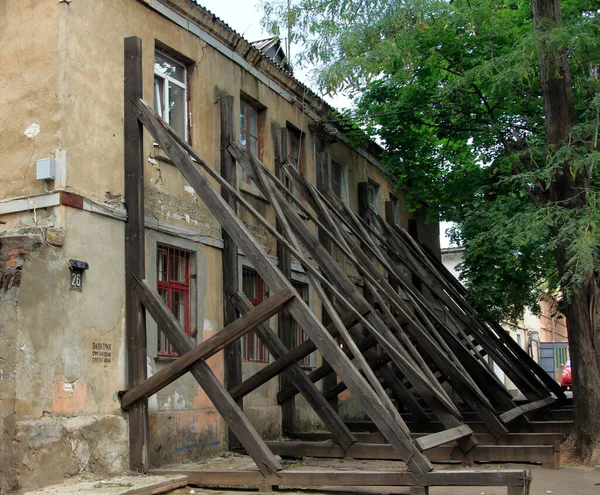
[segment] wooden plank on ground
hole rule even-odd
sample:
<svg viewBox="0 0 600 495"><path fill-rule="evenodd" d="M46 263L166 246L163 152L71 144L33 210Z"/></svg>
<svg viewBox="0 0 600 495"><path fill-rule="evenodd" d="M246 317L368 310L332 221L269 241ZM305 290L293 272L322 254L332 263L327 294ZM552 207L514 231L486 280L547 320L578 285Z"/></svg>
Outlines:
<svg viewBox="0 0 600 495"><path fill-rule="evenodd" d="M473 434L473 432L469 426L465 425L460 425L460 426L440 432L431 434L417 439L416 442L421 451L426 451L431 449Z"/></svg>
<svg viewBox="0 0 600 495"><path fill-rule="evenodd" d="M294 293L285 287L259 305L254 307L241 317L217 333L188 352L182 355L146 380L124 394L121 400L122 408L127 408L140 399L151 396L187 372L192 365L199 359L207 359L221 350L275 314L294 297ZM137 280L135 287L139 287Z"/></svg>
<svg viewBox="0 0 600 495"><path fill-rule="evenodd" d="M160 495L168 493L179 488L186 487L188 484L187 476L180 477L162 482L156 483L150 486L135 488L122 493L121 495Z"/></svg>
<svg viewBox="0 0 600 495"><path fill-rule="evenodd" d="M214 374L204 359L199 359L189 370L212 402L219 413L230 427L254 461L262 474L266 476L281 469L281 465L270 451L255 429ZM194 345L173 314L166 305L158 293L147 280L142 280L136 288L136 292L142 301L145 307L169 341L175 351L182 356L193 349Z"/></svg>
<svg viewBox="0 0 600 495"><path fill-rule="evenodd" d="M465 454L456 446L438 446L427 451L428 458L433 462L448 462L464 460L469 460L479 462L530 462L552 464L554 459L554 447L551 445L535 446L478 445ZM339 446L328 442L311 443L307 442L271 441L266 443L275 454L285 457L350 458L376 460L400 460L397 452L388 444L368 444L356 443L344 452Z"/></svg>
<svg viewBox="0 0 600 495"><path fill-rule="evenodd" d="M500 419L505 423L507 423L528 412L536 410L547 406L555 402L557 398L551 397L546 397L544 399L519 406L508 411L500 415Z"/></svg>
<svg viewBox="0 0 600 495"><path fill-rule="evenodd" d="M132 388L143 382L147 377L147 342L144 310L133 290L134 282L133 275L142 279L145 274L144 182L143 127L135 115L133 101L143 97L142 48L142 40L137 37L129 37L124 40L124 134L125 198L128 216L125 226L125 322L127 345L127 368L128 372L127 387ZM148 420L147 401L141 400L129 412L130 469L143 472L148 469Z"/></svg>
<svg viewBox="0 0 600 495"><path fill-rule="evenodd" d="M205 471L173 470L153 470L151 474L183 474L188 476L189 483L201 486L217 486L224 485L229 486L258 485L264 481L268 482L275 486L346 486L350 487L371 486L520 486L528 486L531 478L530 470L499 470L495 471L483 470L437 470L427 473L418 481L410 471L393 471L349 470L343 471L321 470L305 470L296 469L280 471L274 476L266 480L257 471L242 471L220 470Z"/></svg>

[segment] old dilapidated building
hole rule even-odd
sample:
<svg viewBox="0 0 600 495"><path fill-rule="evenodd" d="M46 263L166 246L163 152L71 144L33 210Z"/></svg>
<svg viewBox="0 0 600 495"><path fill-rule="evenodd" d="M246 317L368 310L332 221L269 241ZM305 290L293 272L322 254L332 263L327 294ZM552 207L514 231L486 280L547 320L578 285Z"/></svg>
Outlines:
<svg viewBox="0 0 600 495"><path fill-rule="evenodd" d="M99 473L120 472L128 468L128 417L121 410L118 393L126 388L127 365L124 323L125 286L124 253L127 200L124 196L123 87L123 39L135 35L143 41L143 93L155 109L208 163L218 164L221 148L220 96L234 95L235 129L242 145L275 170L277 136L285 136L288 161L315 185L319 174L342 200L358 212L360 190L363 205L409 229L436 252L438 229L403 209L402 197L381 169L375 148L353 148L342 132L330 123L331 108L278 64L192 0L5 0L0 3L2 51L0 55L0 140L3 152L0 167L0 419L5 437L0 450L0 491L32 488L87 470ZM145 178L146 273L186 331L198 344L223 327L222 238L220 225L156 143L146 135L144 148ZM208 398L190 376L185 376L150 398L150 464L187 460L227 446L227 429ZM278 380L272 380L245 398L244 411L264 438L277 438L282 432L282 414L276 398ZM154 374L177 356L152 319L148 317L148 374ZM242 375L248 377L269 363L269 354L252 333L241 341ZM248 259L240 252L239 284L256 305L270 292ZM275 223L275 215L254 183L238 168L238 189L258 211ZM291 262L293 286L318 315L321 306L299 264ZM239 215L276 261L277 246L249 216ZM320 422L298 397L293 420L306 429ZM207 361L217 376L224 380L224 358L221 352ZM297 345L306 338L301 328L294 324L286 338ZM316 352L299 363L308 370L321 362ZM324 152L328 158L317 166L317 154Z"/></svg>

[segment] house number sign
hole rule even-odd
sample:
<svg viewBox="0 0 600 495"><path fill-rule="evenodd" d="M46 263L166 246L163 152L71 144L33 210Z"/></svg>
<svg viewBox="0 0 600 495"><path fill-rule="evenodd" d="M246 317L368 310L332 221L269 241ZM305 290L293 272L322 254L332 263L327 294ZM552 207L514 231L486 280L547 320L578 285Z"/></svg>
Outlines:
<svg viewBox="0 0 600 495"><path fill-rule="evenodd" d="M89 269L89 264L86 262L78 260L71 259L69 260L70 276L70 290L82 291L83 285L83 274L85 270Z"/></svg>

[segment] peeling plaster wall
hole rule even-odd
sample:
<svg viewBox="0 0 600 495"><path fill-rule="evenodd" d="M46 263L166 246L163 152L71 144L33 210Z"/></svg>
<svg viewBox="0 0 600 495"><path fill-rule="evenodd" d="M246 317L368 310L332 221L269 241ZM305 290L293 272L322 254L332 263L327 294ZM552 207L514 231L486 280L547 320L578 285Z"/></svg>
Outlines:
<svg viewBox="0 0 600 495"><path fill-rule="evenodd" d="M189 65L190 142L207 162L218 168L220 157L219 95L233 94L236 115L242 93L266 107L261 124L262 161L274 170L274 137L277 129L291 125L303 132L302 172L315 183L315 140L309 129L310 121L299 104L288 101L206 43L149 8L142 0L75 0L68 2L25 0L0 1L0 15L9 21L0 25L0 40L5 48L0 55L3 112L0 116L0 137L5 153L0 165L3 198L44 193L45 189L66 188L100 203L122 207L124 187L123 158L123 38L135 35L143 40L144 99L152 104L154 49L158 43L194 62ZM87 470L108 473L127 467L127 423L115 394L126 387L126 352L124 346L124 222L65 206L2 216L1 230L21 238L15 246L0 238L0 265L4 287L0 289L0 414L5 438L0 450L0 467L10 465L9 472L0 473L0 491L43 484L59 477ZM148 279L156 278L156 243L171 231L171 242L197 253L197 343L222 329L221 228L181 175L146 132L144 140L146 216L156 227L146 231ZM191 460L226 446L226 428L209 399L190 376L183 376L150 399L150 462L155 465ZM245 413L265 438L277 438L281 430L281 411L275 400L279 380L272 380L245 398ZM342 160L349 168L350 206L357 209L357 183L371 178L381 185L382 201L388 200L391 185L382 172L341 142L326 147L330 157ZM225 43L236 41L236 37L186 0L162 0L165 4L199 22ZM262 59L250 61L317 112L324 105ZM61 161L61 178L47 184L35 180L35 160L56 155ZM68 290L70 257L89 262L82 292ZM242 194L273 224L275 215L252 184L239 184ZM244 211L240 216L271 256L276 256L276 242ZM302 398L297 398L297 419L299 429L319 428L321 423ZM156 358L156 326L149 320L148 372L152 375L170 361ZM218 378L223 378L223 357L221 352L208 361ZM244 362L244 379L265 365ZM310 304L319 316L320 301L312 296ZM99 432L105 427L111 432L104 441ZM244 43L236 43L237 54L246 50ZM239 118L234 118L236 136L240 133ZM271 318L270 325L277 330L276 318ZM410 217L403 208L402 221ZM199 243L201 237L214 246ZM341 410L350 410L351 400Z"/></svg>
<svg viewBox="0 0 600 495"><path fill-rule="evenodd" d="M35 0L3 0L0 4L0 43L2 47L0 54L0 86L2 90L0 94L0 140L3 150L3 158L0 162L0 176L2 180L0 199L26 194L44 193L44 183L35 181L36 171L35 163L37 159L54 155L55 150L60 147L62 123L60 66L63 55L58 46L63 35L59 18L64 8L56 2L42 2Z"/></svg>
<svg viewBox="0 0 600 495"><path fill-rule="evenodd" d="M7 344L0 346L0 407L4 440L0 449L0 491L32 488L61 480L66 476L88 471L101 475L121 472L128 467L128 443L126 419L121 412L117 391L124 388L125 358L123 343L124 277L124 223L96 216L90 223L90 213L70 208L58 207L47 211L39 226L27 227L32 214L26 213L12 219L22 227L0 235L0 272L3 282L0 292L0 342ZM85 260L91 266L84 274L82 292L69 290L69 259ZM100 347L106 351L101 359L95 354ZM66 230L57 228L59 224L68 226Z"/></svg>

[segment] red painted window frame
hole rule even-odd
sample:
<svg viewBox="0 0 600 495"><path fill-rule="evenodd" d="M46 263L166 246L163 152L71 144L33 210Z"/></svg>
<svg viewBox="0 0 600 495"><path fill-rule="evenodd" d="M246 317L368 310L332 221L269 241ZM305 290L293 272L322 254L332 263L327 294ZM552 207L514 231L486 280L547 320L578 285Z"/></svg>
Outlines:
<svg viewBox="0 0 600 495"><path fill-rule="evenodd" d="M292 323L292 330L294 333L294 348L308 340L309 340L307 335L300 325L294 320ZM292 284L304 302L308 305L309 303L309 285L302 282L292 281ZM298 365L305 367L311 367L311 355L308 355L298 361Z"/></svg>
<svg viewBox="0 0 600 495"><path fill-rule="evenodd" d="M190 280L191 252L186 250L165 244L157 244L157 287L160 294L161 290L166 291L166 303L169 309L173 310L173 293L181 293L185 294L184 301L185 314L184 329L187 334L191 336ZM184 275L185 281L171 280L171 264L175 255L184 255L185 263ZM173 349L171 344L167 342L167 349L162 349L162 332L158 328L157 357L177 357L178 355ZM159 264L158 259L161 250L167 250L167 265L166 270L167 280L159 280L159 275L158 270Z"/></svg>
<svg viewBox="0 0 600 495"><path fill-rule="evenodd" d="M260 340L253 331L252 331L245 334L242 338L242 346L243 350L242 357L242 361L246 362L261 363L269 363L269 353ZM255 306L256 306L263 302L265 293L265 286L263 280L256 270L252 268L244 266L242 269L242 288L244 275L250 275L256 278L257 282L256 291L257 297L250 297L246 294L250 302ZM250 345L250 339L256 339L256 356L249 357Z"/></svg>

